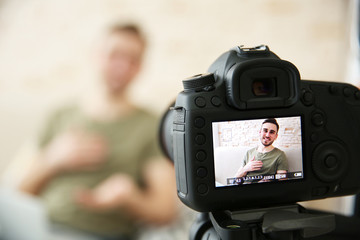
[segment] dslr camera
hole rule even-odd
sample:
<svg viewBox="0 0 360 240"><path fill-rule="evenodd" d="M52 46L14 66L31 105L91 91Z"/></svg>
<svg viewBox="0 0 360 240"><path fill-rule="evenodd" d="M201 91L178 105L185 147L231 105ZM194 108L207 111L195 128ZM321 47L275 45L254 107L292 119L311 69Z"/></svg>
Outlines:
<svg viewBox="0 0 360 240"><path fill-rule="evenodd" d="M343 83L301 80L299 72L293 64L281 59L266 46L262 45L252 48L236 47L224 53L210 66L208 73L196 75L183 81L184 90L178 94L176 101L164 116L161 125L161 145L167 156L174 161L175 167L178 196L188 207L201 212L258 208L289 204L302 201L354 194L360 191L360 158L359 154L360 130L360 90L353 86ZM260 147L267 148L273 151L263 152L259 151ZM246 164L252 161L256 162L252 169Z"/></svg>

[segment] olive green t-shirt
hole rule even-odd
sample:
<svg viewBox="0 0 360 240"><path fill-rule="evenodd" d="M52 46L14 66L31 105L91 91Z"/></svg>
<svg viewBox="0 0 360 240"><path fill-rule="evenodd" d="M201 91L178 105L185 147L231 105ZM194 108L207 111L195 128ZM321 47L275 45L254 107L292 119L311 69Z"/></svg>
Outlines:
<svg viewBox="0 0 360 240"><path fill-rule="evenodd" d="M137 109L127 116L111 121L97 121L87 116L76 106L61 109L54 114L50 119L39 140L40 148L44 148L59 134L65 131L78 129L82 131L86 131L101 137L106 141L108 151L106 159L102 165L95 171L85 171L69 172L59 175L52 179L41 194L47 208L49 216L52 221L82 230L105 236L132 235L135 233L135 222L120 209L106 212L95 212L84 208L75 203L74 198L74 192L80 188L93 188L107 178L116 173L125 173L131 176L140 187L145 187L146 183L142 177L143 167L150 158L161 155L157 145L157 119L150 114L142 110Z"/></svg>
<svg viewBox="0 0 360 240"><path fill-rule="evenodd" d="M275 174L279 170L284 170L288 171L288 162L286 156L284 152L277 148L275 148L271 151L270 152L262 153L257 151L257 147L256 147L247 151L247 152L244 157L243 166L245 166L249 161L255 157L255 161L262 161L263 163L261 170L254 171L247 174L247 176L269 175Z"/></svg>

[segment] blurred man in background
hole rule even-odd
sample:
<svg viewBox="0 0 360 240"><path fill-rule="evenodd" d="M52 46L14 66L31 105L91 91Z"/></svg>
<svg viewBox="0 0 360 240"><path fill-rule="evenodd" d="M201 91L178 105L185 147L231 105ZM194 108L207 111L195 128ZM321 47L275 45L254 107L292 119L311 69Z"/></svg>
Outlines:
<svg viewBox="0 0 360 240"><path fill-rule="evenodd" d="M99 95L90 102L76 104L59 109L48 121L39 139L39 150L38 157L20 185L22 191L41 197L45 204L50 218L56 230L83 239L132 239L136 233L137 225L142 222L160 224L166 223L172 220L176 214L176 195L174 171L172 165L161 157L157 145L157 119L149 113L131 104L124 94L141 69L142 58L146 47L146 42L142 34L135 25L114 25L109 30L104 40L99 56L102 88L99 89Z"/></svg>

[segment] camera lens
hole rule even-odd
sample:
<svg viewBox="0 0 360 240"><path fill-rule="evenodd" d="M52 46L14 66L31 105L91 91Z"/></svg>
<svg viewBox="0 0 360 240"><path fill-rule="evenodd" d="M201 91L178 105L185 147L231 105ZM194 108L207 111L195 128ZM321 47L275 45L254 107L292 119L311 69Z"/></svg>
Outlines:
<svg viewBox="0 0 360 240"><path fill-rule="evenodd" d="M276 86L275 87L276 81L276 79L274 78L257 78L259 79L254 79L252 85L253 94L256 96L275 96Z"/></svg>

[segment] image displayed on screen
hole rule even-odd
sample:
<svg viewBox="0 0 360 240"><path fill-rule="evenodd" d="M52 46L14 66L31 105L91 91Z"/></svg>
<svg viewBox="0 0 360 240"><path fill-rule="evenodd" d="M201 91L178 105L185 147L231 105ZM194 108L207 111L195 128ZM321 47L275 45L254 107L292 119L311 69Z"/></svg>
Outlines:
<svg viewBox="0 0 360 240"><path fill-rule="evenodd" d="M216 122L212 122L215 177L215 186L219 187L234 186L248 184L261 183L299 179L303 179L302 139L301 116L284 117L261 119L232 121Z"/></svg>

